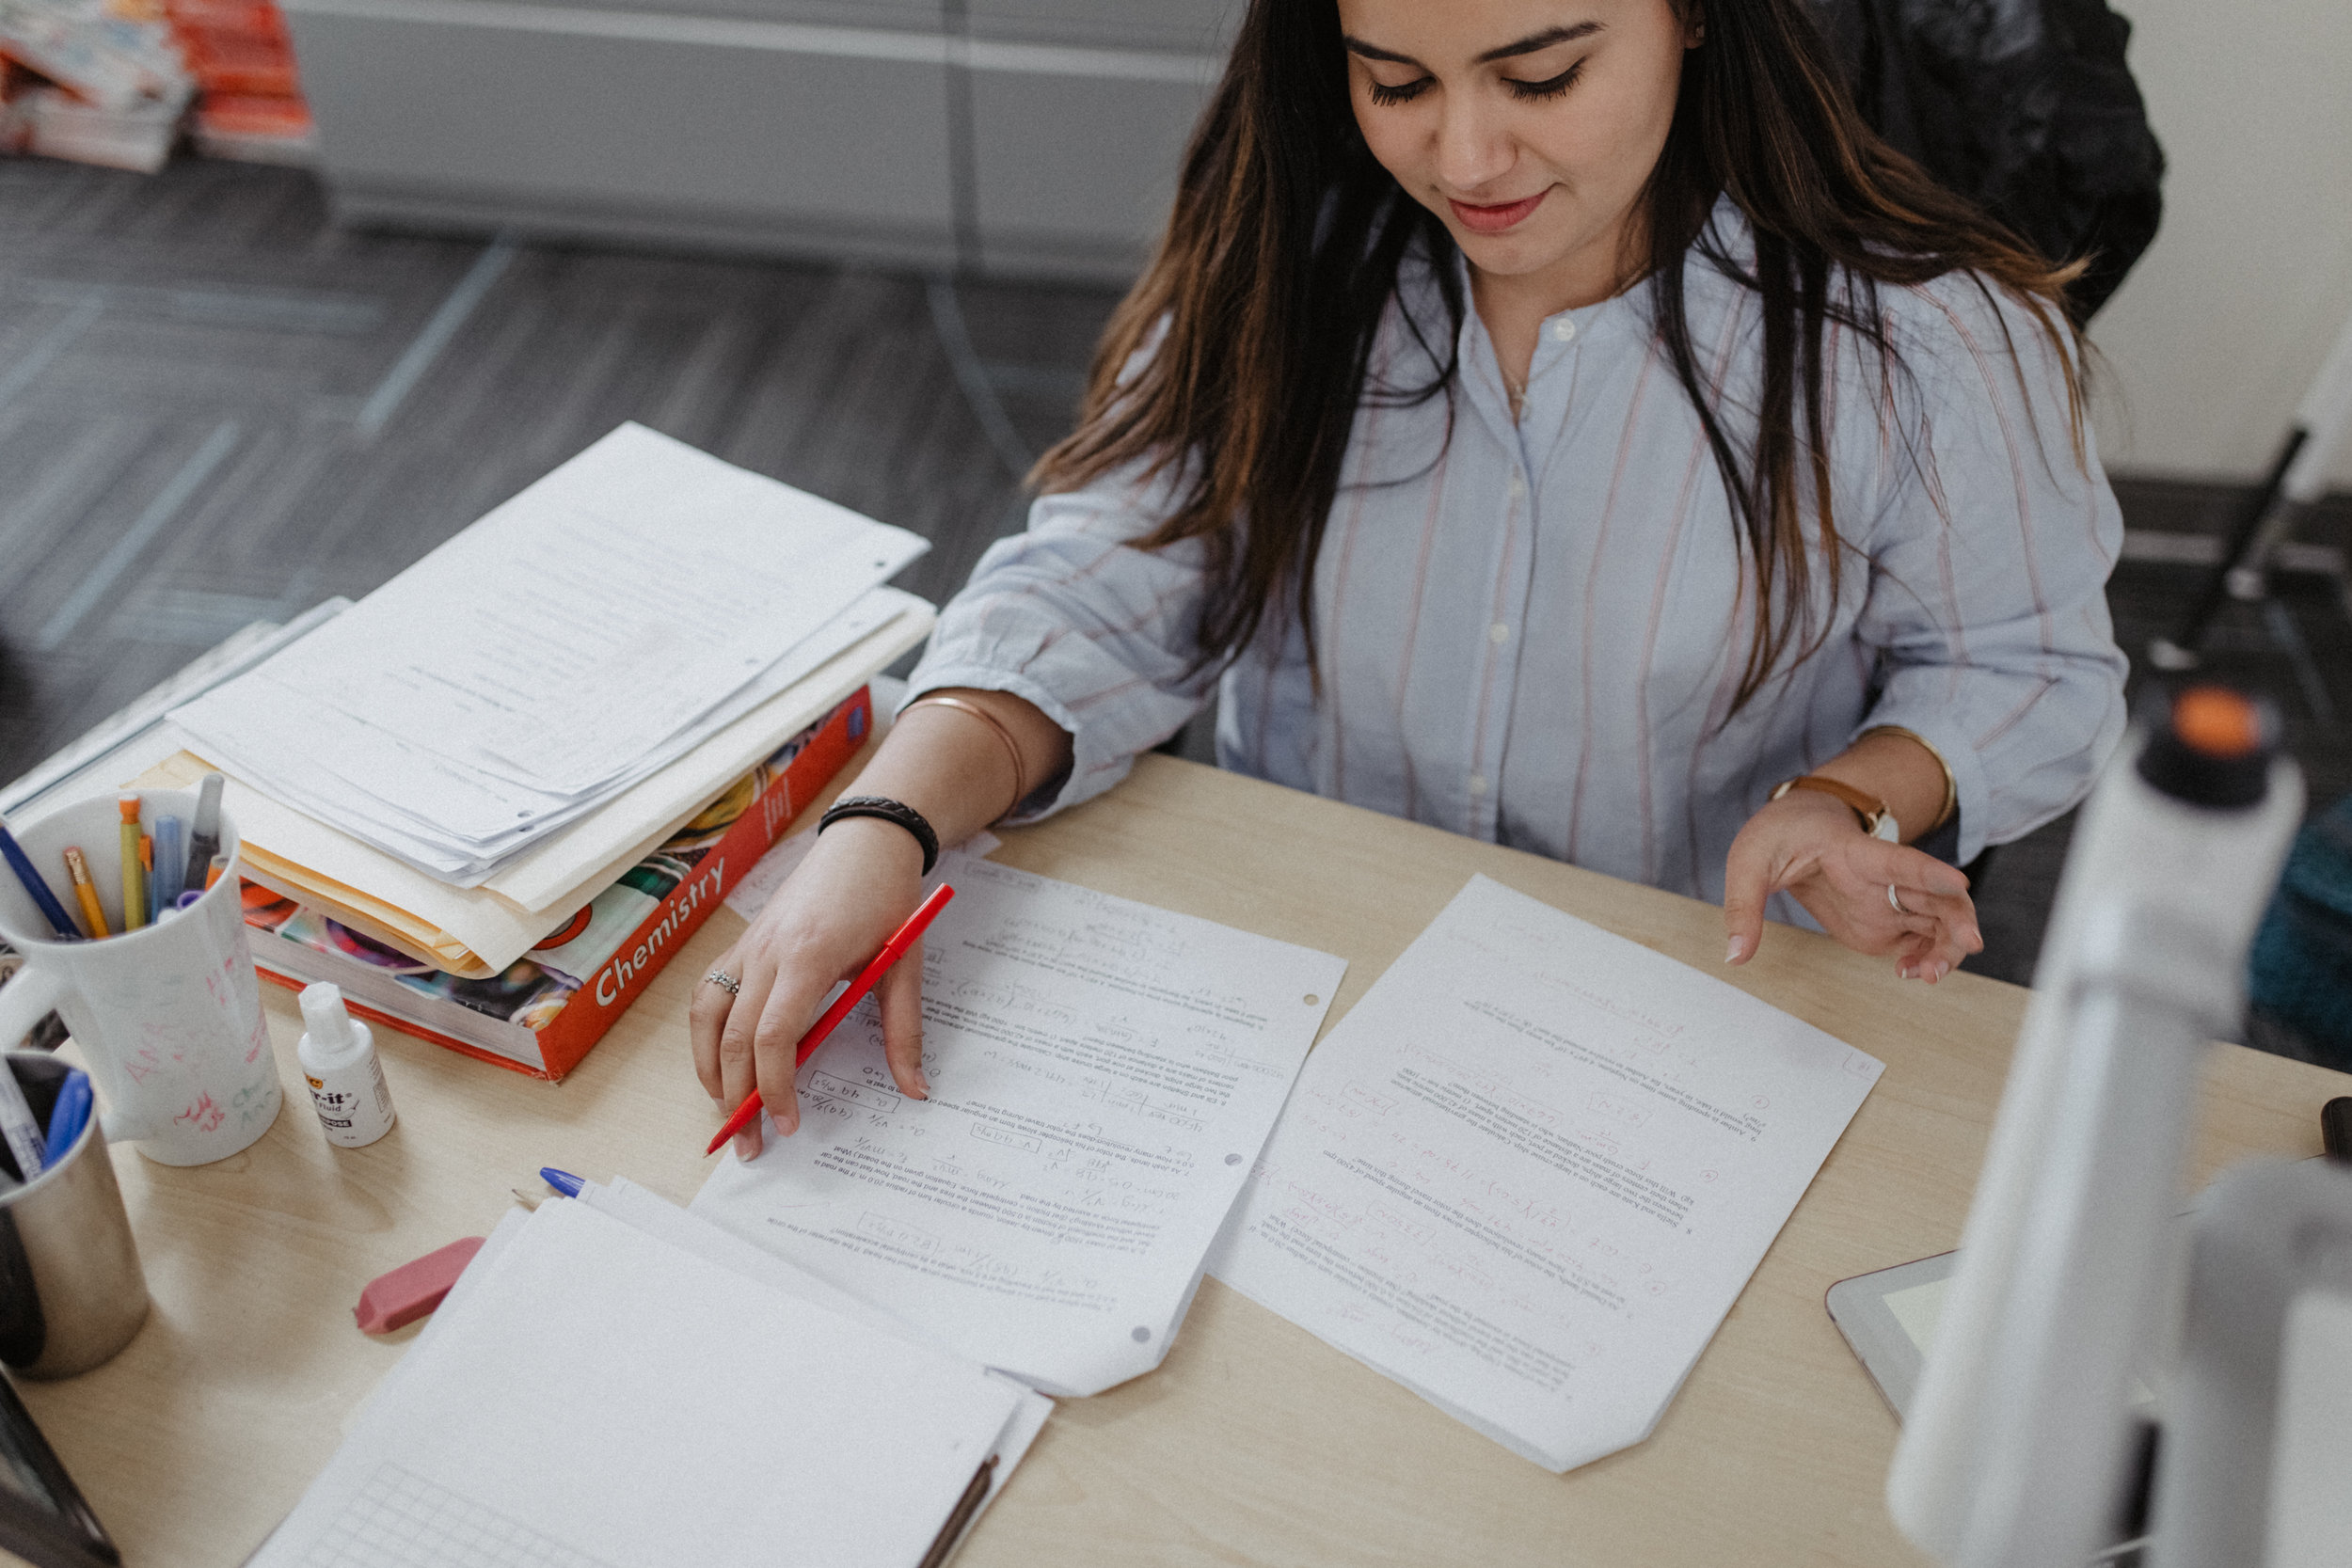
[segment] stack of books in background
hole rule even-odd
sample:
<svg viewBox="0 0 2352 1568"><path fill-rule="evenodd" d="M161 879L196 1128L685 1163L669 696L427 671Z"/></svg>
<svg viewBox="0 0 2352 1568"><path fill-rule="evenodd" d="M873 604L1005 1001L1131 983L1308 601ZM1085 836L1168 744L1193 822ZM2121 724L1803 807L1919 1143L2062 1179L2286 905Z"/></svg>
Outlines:
<svg viewBox="0 0 2352 1568"><path fill-rule="evenodd" d="M0 0L0 149L152 173L167 162L196 87L160 14L144 16L101 0Z"/></svg>
<svg viewBox="0 0 2352 1568"><path fill-rule="evenodd" d="M929 635L933 609L885 581L928 548L923 540L627 424L356 604L330 602L279 633L249 641L0 793L0 810L33 817L62 801L118 787L191 787L215 768L228 776L223 803L240 836L248 940L266 976L292 986L334 979L366 1016L485 1059L550 1079L570 1070L866 740L875 724L869 681Z"/></svg>
<svg viewBox="0 0 2352 1568"><path fill-rule="evenodd" d="M246 161L308 164L316 150L313 127L301 93L290 36L275 0L0 0L0 152L26 152L151 173L165 166L186 125L200 153Z"/></svg>
<svg viewBox="0 0 2352 1568"><path fill-rule="evenodd" d="M190 131L196 149L204 155L244 161L307 165L315 159L315 129L301 92L291 38L276 0L162 0L163 9L198 89Z"/></svg>

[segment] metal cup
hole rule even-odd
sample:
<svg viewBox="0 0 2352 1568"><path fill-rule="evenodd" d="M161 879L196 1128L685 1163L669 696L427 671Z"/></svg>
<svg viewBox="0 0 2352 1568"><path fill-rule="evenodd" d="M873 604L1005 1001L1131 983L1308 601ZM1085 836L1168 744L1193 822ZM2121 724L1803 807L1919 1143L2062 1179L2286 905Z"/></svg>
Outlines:
<svg viewBox="0 0 2352 1568"><path fill-rule="evenodd" d="M99 1117L93 1113L74 1143L29 1181L0 1195L0 1359L21 1375L42 1380L72 1376L103 1364L130 1341L149 1316L150 1298ZM70 1068L50 1055L10 1052L2 1059L14 1073L37 1119L45 1123Z"/></svg>

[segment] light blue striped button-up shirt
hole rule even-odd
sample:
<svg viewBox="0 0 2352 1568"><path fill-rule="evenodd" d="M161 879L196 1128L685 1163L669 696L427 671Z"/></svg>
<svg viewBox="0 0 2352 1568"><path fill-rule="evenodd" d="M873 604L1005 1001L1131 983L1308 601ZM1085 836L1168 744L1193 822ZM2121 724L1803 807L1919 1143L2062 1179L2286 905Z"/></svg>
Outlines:
<svg viewBox="0 0 2352 1568"><path fill-rule="evenodd" d="M1732 714L1754 612L1731 506L1688 397L1652 343L1648 285L1545 322L1517 422L1476 311L1465 313L1451 439L1444 396L1407 407L1369 398L1359 413L1314 576L1319 696L1297 628L1262 638L1222 674L1217 757L1236 771L1719 902L1730 841L1776 784L1833 756L1874 724L1903 725L1934 745L1956 774L1963 860L2026 832L2080 800L2122 730L2124 659L2114 643L2102 588L2121 544L2121 518L2086 429L2078 460L2057 356L2025 309L1956 274L1918 288L1882 288L1880 307L1909 373L1887 380L1851 332L1834 332L1825 357L1834 514L1848 562L1824 640ZM1206 679L1186 680L1202 580L1199 548L1128 548L1167 515L1166 489L1113 480L1036 501L1026 532L997 542L947 609L910 691L958 685L1011 691L1036 704L1074 736L1075 765L1048 812L1103 792L1204 705ZM1735 444L1761 375L1757 297L1693 253L1685 274L1693 352L1720 388ZM1404 282L1375 347L1374 373L1409 387L1434 371L1399 312L1442 320L1426 275ZM1740 255L1746 229L1727 202L1715 218ZM1804 920L1785 895L1772 913Z"/></svg>

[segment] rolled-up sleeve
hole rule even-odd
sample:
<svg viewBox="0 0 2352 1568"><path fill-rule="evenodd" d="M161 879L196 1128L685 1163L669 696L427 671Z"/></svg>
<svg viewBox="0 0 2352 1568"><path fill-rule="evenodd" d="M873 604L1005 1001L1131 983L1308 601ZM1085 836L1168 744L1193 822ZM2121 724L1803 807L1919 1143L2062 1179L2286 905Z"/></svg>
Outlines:
<svg viewBox="0 0 2352 1568"><path fill-rule="evenodd" d="M1007 691L1035 705L1073 737L1073 766L1057 791L1024 801L1011 821L1034 820L1099 794L1126 777L1136 755L1168 739L1202 707L1216 673L1192 670L1205 553L1195 541L1151 552L1133 547L1169 513L1171 480L1144 485L1124 475L1035 501L1026 531L996 542L985 553L965 588L945 608L925 657L909 678L909 702L928 690L957 687Z"/></svg>
<svg viewBox="0 0 2352 1568"><path fill-rule="evenodd" d="M2070 424L2060 357L2025 309L2002 295L1997 307L1962 275L1906 292L1895 309L1915 394L1898 400L1895 476L1869 535L1870 582L1857 634L1878 655L1879 696L1857 731L1888 724L1912 730L1938 750L1954 771L1961 818L1960 861L2027 832L2082 800L2123 730L2126 660L2115 643L2104 587L2122 543L2122 518L2087 427L2077 438Z"/></svg>

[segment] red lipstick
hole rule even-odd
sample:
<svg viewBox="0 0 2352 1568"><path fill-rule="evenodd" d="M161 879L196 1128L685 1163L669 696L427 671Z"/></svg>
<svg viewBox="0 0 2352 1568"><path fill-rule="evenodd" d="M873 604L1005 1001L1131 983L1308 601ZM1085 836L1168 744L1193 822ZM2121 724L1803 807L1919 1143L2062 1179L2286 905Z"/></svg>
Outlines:
<svg viewBox="0 0 2352 1568"><path fill-rule="evenodd" d="M1480 234L1500 234L1518 225L1534 212L1549 193L1548 189L1521 200L1505 204L1478 206L1449 198L1449 204L1454 215L1464 228Z"/></svg>

